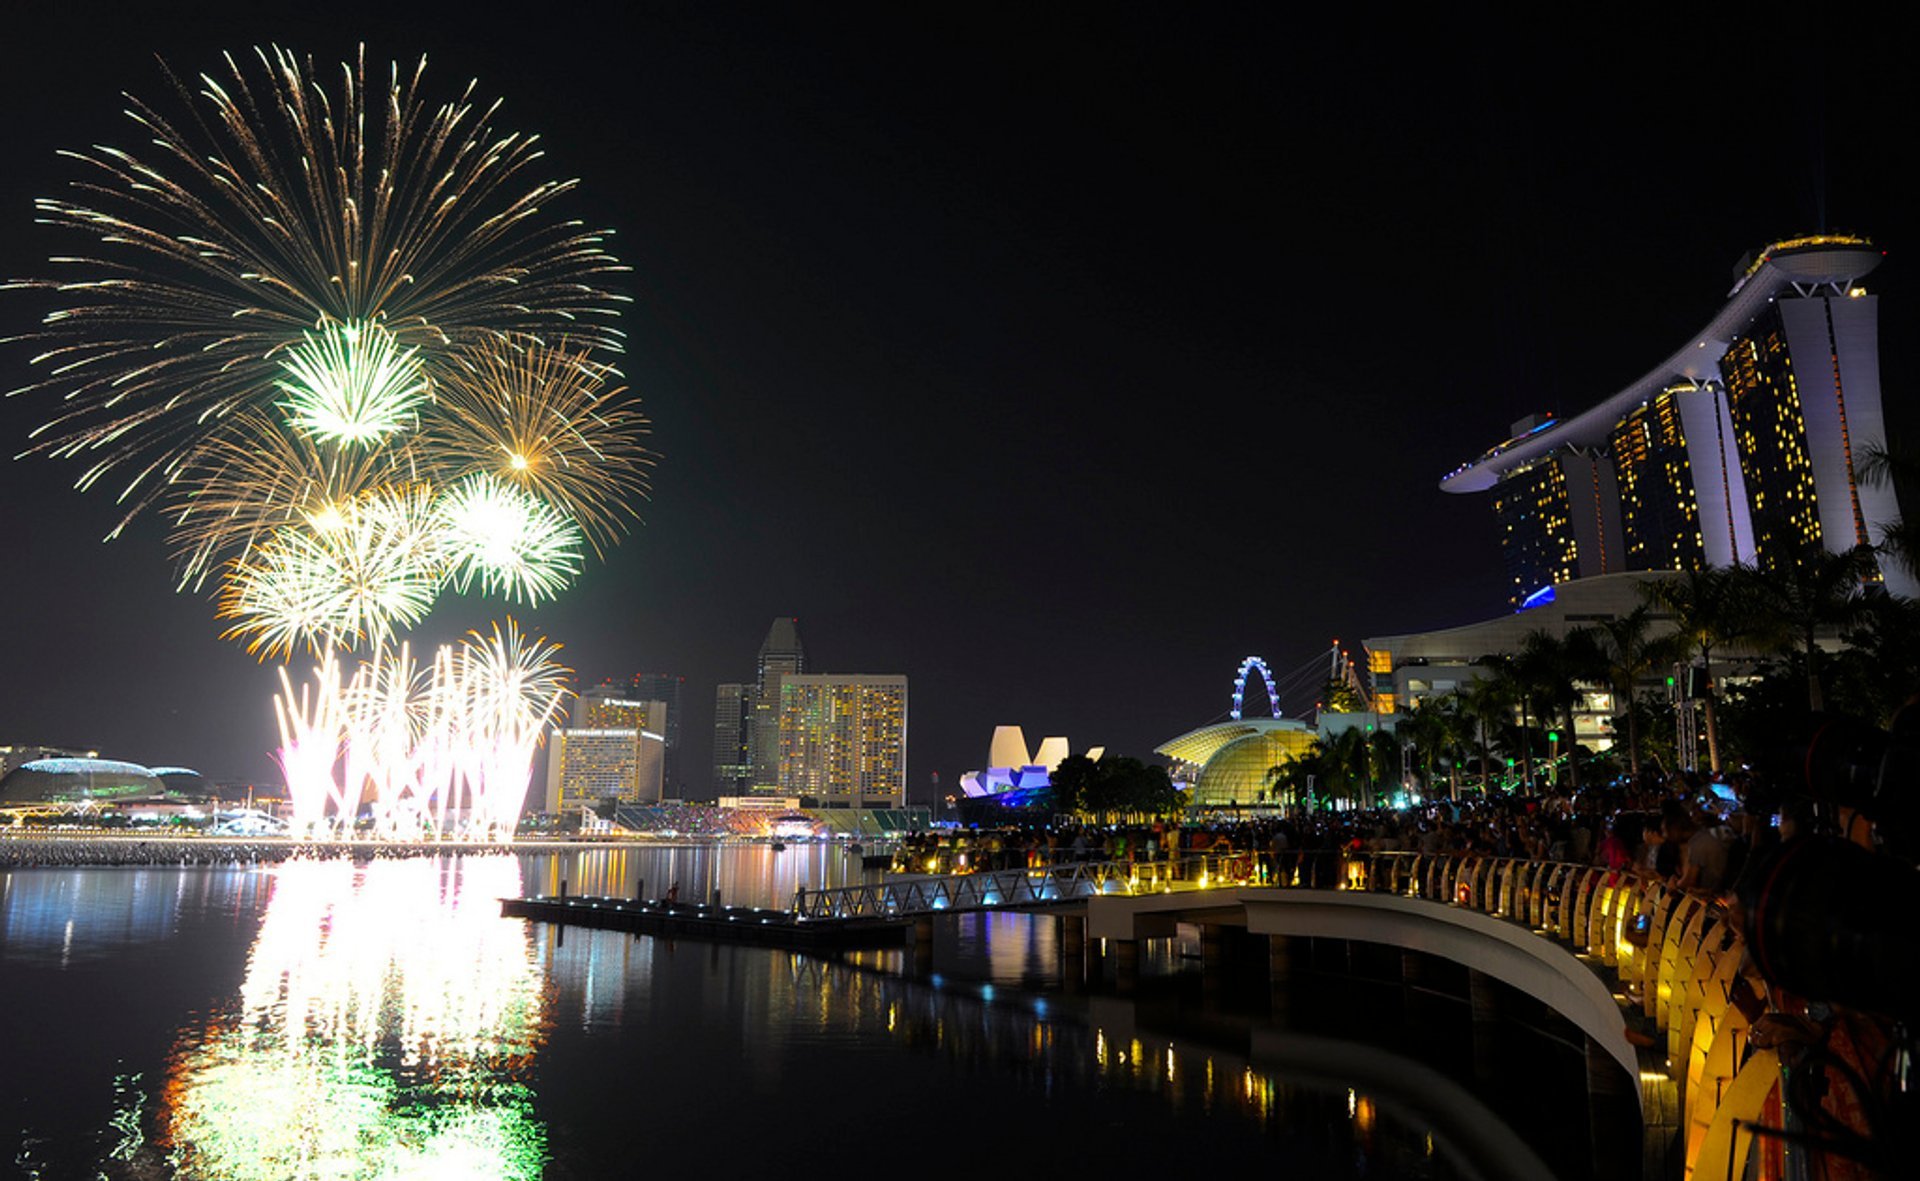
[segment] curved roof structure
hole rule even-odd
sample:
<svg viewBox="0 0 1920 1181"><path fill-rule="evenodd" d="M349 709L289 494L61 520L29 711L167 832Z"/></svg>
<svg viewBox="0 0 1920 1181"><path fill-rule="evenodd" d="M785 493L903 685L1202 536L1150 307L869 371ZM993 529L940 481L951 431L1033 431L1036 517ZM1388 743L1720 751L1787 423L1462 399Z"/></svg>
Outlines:
<svg viewBox="0 0 1920 1181"><path fill-rule="evenodd" d="M1649 372L1587 411L1564 421L1551 421L1500 444L1443 477L1439 487L1450 493L1486 491L1509 473L1566 445L1591 446L1605 442L1611 430L1629 410L1675 383L1719 381L1718 362L1740 330L1782 291L1798 285L1847 284L1873 270L1885 255L1865 237L1825 233L1774 243L1763 249L1736 282L1724 307L1700 330Z"/></svg>
<svg viewBox="0 0 1920 1181"><path fill-rule="evenodd" d="M1155 753L1184 762L1203 764L1228 745L1243 738L1275 731L1293 731L1313 736L1315 731L1304 723L1294 719L1272 718L1248 718L1223 721L1203 726L1172 739L1155 748Z"/></svg>
<svg viewBox="0 0 1920 1181"><path fill-rule="evenodd" d="M0 803L29 803L99 799L120 799L172 793L167 777L200 779L198 773L184 768L153 769L120 760L60 757L35 760L19 766L0 780Z"/></svg>
<svg viewBox="0 0 1920 1181"><path fill-rule="evenodd" d="M1271 788L1266 775L1271 768L1307 750L1318 737L1315 729L1298 720L1277 718L1244 718L1209 724L1157 746L1156 753L1200 767L1192 777L1191 802L1202 806L1245 805L1263 801Z"/></svg>

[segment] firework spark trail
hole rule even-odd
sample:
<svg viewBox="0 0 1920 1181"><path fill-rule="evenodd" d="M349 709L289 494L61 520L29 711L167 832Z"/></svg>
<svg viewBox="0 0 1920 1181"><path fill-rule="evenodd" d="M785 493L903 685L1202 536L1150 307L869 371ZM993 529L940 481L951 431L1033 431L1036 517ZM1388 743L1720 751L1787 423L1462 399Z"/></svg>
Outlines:
<svg viewBox="0 0 1920 1181"><path fill-rule="evenodd" d="M428 669L420 669L406 645L377 652L342 682L339 664L330 653L315 670L312 684L296 690L282 669L282 694L276 701L283 742L280 761L288 777L296 833L327 831L330 809L333 824L349 826L363 798L370 807L376 833L398 838L454 831L456 814L464 812L464 831L476 836L511 836L530 781L533 758L547 726L559 718L567 694L555 644L526 638L511 620L488 636L474 631L460 645L440 647Z"/></svg>
<svg viewBox="0 0 1920 1181"><path fill-rule="evenodd" d="M278 760L286 779L294 833L304 835L316 832L323 823L331 803L339 815L343 803L333 769L341 757L344 722L339 707L337 659L328 652L314 672L314 685L302 685L297 694L284 667L278 670L282 691L274 704L282 742Z"/></svg>

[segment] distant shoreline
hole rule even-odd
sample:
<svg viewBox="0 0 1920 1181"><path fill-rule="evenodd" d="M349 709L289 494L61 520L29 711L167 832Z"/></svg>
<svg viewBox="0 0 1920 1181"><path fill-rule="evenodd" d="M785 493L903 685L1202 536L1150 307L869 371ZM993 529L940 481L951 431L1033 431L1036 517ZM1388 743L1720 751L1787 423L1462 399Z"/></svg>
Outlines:
<svg viewBox="0 0 1920 1181"><path fill-rule="evenodd" d="M362 840L303 841L284 838L220 838L128 835L0 835L0 871L37 868L204 866L272 864L293 858L370 860L428 856L542 852L630 847L636 844L712 844L713 838L680 837L670 839L608 840L520 840L510 843L455 841L411 843L370 839Z"/></svg>

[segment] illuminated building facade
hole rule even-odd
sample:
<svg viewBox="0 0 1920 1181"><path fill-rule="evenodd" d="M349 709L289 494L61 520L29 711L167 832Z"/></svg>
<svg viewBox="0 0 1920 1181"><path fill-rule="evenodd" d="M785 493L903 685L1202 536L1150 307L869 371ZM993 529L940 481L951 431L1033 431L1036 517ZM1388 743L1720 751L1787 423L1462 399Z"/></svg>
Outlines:
<svg viewBox="0 0 1920 1181"><path fill-rule="evenodd" d="M783 676L806 673L806 656L796 617L779 617L773 621L758 653L749 739L749 750L752 766L752 791L770 794L783 794L780 778L781 758L780 681Z"/></svg>
<svg viewBox="0 0 1920 1181"><path fill-rule="evenodd" d="M1051 786L1050 775L1070 753L1070 744L1065 736L1046 736L1036 750L1029 751L1022 726L1002 725L995 728L990 743L987 770L963 773L959 783L967 798L1021 796ZM1104 746L1095 746L1085 751L1085 757L1097 762L1104 753Z"/></svg>
<svg viewBox="0 0 1920 1181"><path fill-rule="evenodd" d="M592 805L609 798L630 803L656 803L662 799L664 779L666 702L639 701L615 695L604 688L585 693L575 702L570 726L555 730L549 746L546 810L555 813Z"/></svg>
<svg viewBox="0 0 1920 1181"><path fill-rule="evenodd" d="M1511 474L1495 489L1494 508L1500 524L1503 557L1514 605L1518 606L1536 588L1619 569L1619 499L1613 466L1600 452L1589 449L1567 449L1544 457Z"/></svg>
<svg viewBox="0 0 1920 1181"><path fill-rule="evenodd" d="M1491 491L1501 527L1513 604L1525 608L1557 584L1602 573L1752 564L1779 569L1818 547L1837 553L1876 542L1882 529L1902 516L1891 488L1863 485L1856 474L1863 455L1886 444L1879 375L1876 298L1857 283L1883 260L1866 238L1827 233L1772 244L1739 266L1727 303L1704 328L1653 370L1592 409L1568 420L1534 419L1517 425L1512 437L1442 479L1448 492ZM1882 570L1888 589L1910 597L1920 589L1903 570Z"/></svg>
<svg viewBox="0 0 1920 1181"><path fill-rule="evenodd" d="M742 795L751 788L753 771L751 741L754 697L752 685L737 683L724 683L716 687L712 771L714 791L717 796Z"/></svg>
<svg viewBox="0 0 1920 1181"><path fill-rule="evenodd" d="M1613 462L1620 512L1623 568L1628 570L1695 569L1705 562L1699 519L1699 511L1679 401L1692 387L1671 387L1626 414L1612 432L1608 446Z"/></svg>
<svg viewBox="0 0 1920 1181"><path fill-rule="evenodd" d="M603 682L601 690L630 700L662 702L665 708L663 727L657 731L664 735L665 767L664 773L665 793L669 798L679 798L684 795L680 766L680 725L683 709L684 677L670 674L642 672L624 680Z"/></svg>
<svg viewBox="0 0 1920 1181"><path fill-rule="evenodd" d="M1862 444L1885 445L1878 381L1877 297L1849 284L1844 292L1822 291L1774 303L1730 346L1720 363L1749 494L1757 563L1774 569L1816 546L1838 551L1874 542L1871 525L1883 523L1892 506L1890 493L1860 485L1854 471Z"/></svg>
<svg viewBox="0 0 1920 1181"><path fill-rule="evenodd" d="M900 675L790 673L777 677L777 780L782 794L811 798L826 808L897 808L904 805L906 784L907 679Z"/></svg>
<svg viewBox="0 0 1920 1181"><path fill-rule="evenodd" d="M1154 752L1172 760L1174 779L1187 783L1191 807L1248 807L1292 803L1269 775L1271 769L1309 752L1318 738L1314 728L1297 719L1267 718L1236 718L1200 727L1156 747Z"/></svg>

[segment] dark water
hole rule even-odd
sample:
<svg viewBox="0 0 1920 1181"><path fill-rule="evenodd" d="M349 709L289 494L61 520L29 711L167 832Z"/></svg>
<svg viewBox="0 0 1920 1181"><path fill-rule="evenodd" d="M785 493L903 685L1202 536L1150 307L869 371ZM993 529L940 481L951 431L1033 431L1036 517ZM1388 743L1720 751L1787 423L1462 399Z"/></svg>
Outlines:
<svg viewBox="0 0 1920 1181"><path fill-rule="evenodd" d="M1470 1175L1446 1141L1339 1078L1295 1076L1203 1039L1149 1033L1131 1003L1061 989L1052 920L988 915L959 920L938 948L932 979L903 978L898 952L827 962L779 952L540 927L498 917L499 897L554 891L563 877L573 892L661 894L677 880L686 899L719 891L728 903L778 905L794 892L859 880L858 865L834 847L728 847L546 856L296 863L265 869L24 870L0 875L0 1175L49 1178L477 1178L722 1177L851 1171L925 1177L996 1175L1036 1169L1241 1169L1303 1177Z"/></svg>

